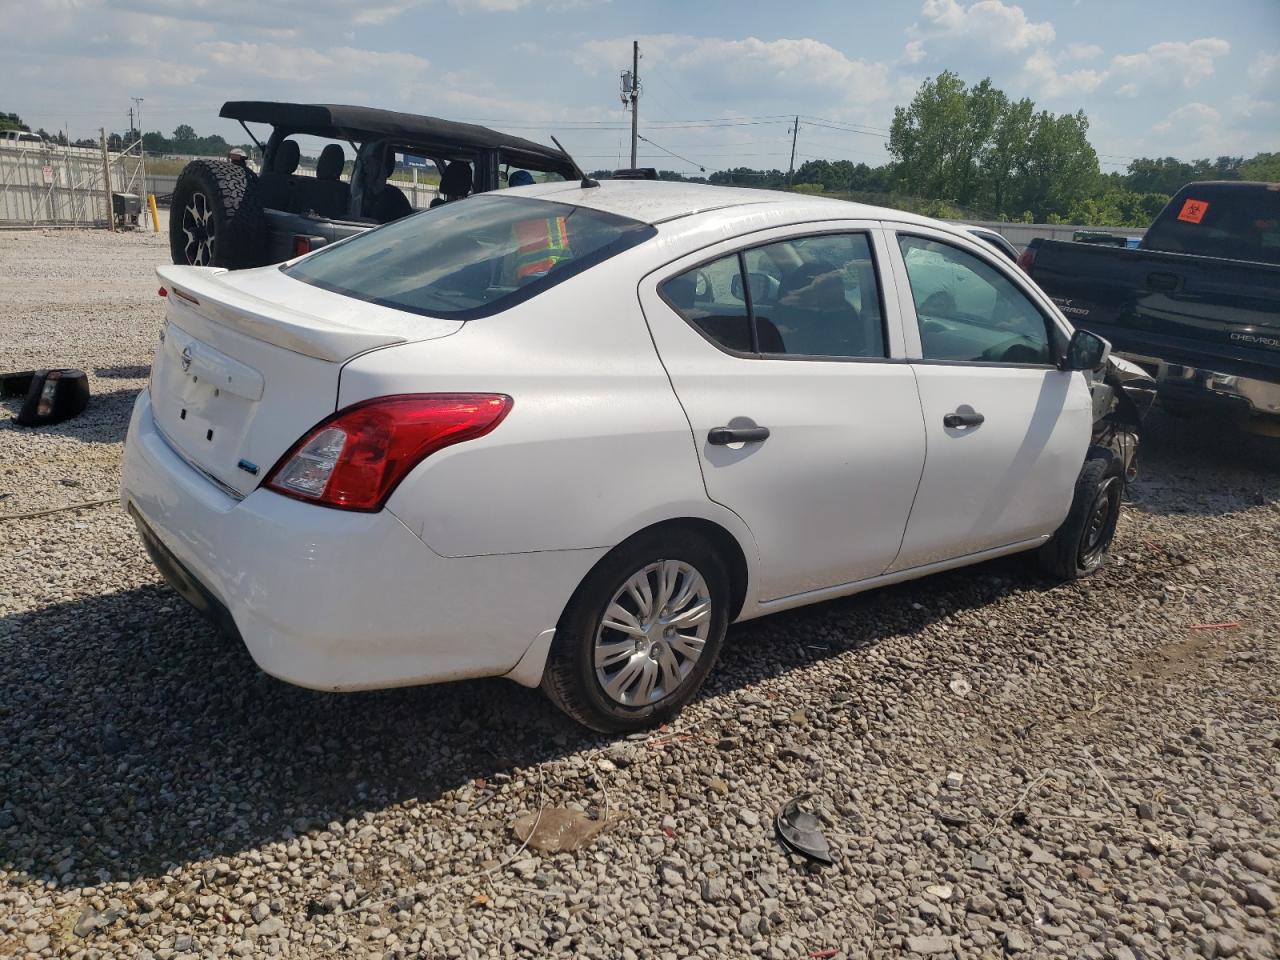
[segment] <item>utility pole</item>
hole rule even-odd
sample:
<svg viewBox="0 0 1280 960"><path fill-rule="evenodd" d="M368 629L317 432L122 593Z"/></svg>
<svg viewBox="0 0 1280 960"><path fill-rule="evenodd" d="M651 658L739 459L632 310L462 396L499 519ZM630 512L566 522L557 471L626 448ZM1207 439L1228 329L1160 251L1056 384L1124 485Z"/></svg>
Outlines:
<svg viewBox="0 0 1280 960"><path fill-rule="evenodd" d="M794 170L794 165L799 124L799 119L797 114L791 131L793 135L793 142L791 150L791 155L787 180L787 185L789 189L792 185L792 181Z"/></svg>
<svg viewBox="0 0 1280 960"><path fill-rule="evenodd" d="M145 160L145 150L142 138L142 104L145 98L137 97L131 97L137 108L138 117L139 155L141 187L140 192L144 203L149 192L147 186ZM132 109L131 111L131 124L132 122Z"/></svg>
<svg viewBox="0 0 1280 960"><path fill-rule="evenodd" d="M632 112L631 137L631 167L635 168L637 164L638 120L638 104L640 84L638 70L639 50L637 41L633 41L633 61L631 107Z"/></svg>
<svg viewBox="0 0 1280 960"><path fill-rule="evenodd" d="M621 88L620 97L624 107L629 106L631 111L631 167L635 168L637 164L638 124L638 103L640 88L638 72L638 63L640 56L638 45L638 41L633 41L633 65L631 71L624 71L621 76Z"/></svg>

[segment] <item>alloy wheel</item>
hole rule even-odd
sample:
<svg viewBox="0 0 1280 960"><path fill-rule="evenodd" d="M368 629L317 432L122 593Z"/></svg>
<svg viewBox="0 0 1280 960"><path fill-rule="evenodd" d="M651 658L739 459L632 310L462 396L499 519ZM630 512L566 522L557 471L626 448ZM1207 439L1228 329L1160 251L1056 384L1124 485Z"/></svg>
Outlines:
<svg viewBox="0 0 1280 960"><path fill-rule="evenodd" d="M199 266L208 266L212 264L216 234L216 221L213 215L212 207L204 193L198 191L193 193L182 214L182 229L186 239L184 251L188 264Z"/></svg>
<svg viewBox="0 0 1280 960"><path fill-rule="evenodd" d="M706 646L712 621L712 596L703 575L689 563L677 560L659 560L643 567L626 579L611 599L596 630L593 653L596 678L604 694L615 703L630 707L654 704L675 692L693 670Z"/></svg>

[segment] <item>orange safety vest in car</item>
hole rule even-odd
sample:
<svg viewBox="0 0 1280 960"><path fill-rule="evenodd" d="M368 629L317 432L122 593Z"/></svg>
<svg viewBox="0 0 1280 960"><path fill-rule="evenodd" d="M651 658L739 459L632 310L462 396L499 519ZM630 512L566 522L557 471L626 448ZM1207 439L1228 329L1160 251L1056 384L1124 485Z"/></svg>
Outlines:
<svg viewBox="0 0 1280 960"><path fill-rule="evenodd" d="M516 223L514 228L518 246L516 270L516 278L520 280L549 272L557 263L572 256L569 246L565 217L554 217L541 220L529 220Z"/></svg>

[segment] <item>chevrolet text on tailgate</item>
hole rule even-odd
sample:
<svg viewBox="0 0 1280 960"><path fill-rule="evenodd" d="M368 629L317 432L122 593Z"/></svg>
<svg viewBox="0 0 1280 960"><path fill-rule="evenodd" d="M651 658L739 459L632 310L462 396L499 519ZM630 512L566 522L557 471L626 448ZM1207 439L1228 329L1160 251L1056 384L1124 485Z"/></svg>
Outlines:
<svg viewBox="0 0 1280 960"><path fill-rule="evenodd" d="M1079 578L1103 567L1137 445L1142 373L1110 358L1105 340L1072 327L1009 258L963 231L922 217L836 201L699 185L586 179L483 194L410 216L279 266L238 271L182 265L158 270L168 304L149 386L136 401L123 460L122 498L158 568L185 598L242 641L264 671L307 687L342 691L500 675L543 690L570 715L599 730L631 730L672 717L696 692L713 665L730 623L1023 550L1054 577Z"/></svg>
<svg viewBox="0 0 1280 960"><path fill-rule="evenodd" d="M1188 184L1170 201L1134 250L1061 241L1033 240L1019 261L1073 323L1107 338L1118 353L1140 364L1158 379L1160 404L1174 414L1219 410L1240 419L1247 427L1270 433L1280 431L1280 184L1225 181Z"/></svg>

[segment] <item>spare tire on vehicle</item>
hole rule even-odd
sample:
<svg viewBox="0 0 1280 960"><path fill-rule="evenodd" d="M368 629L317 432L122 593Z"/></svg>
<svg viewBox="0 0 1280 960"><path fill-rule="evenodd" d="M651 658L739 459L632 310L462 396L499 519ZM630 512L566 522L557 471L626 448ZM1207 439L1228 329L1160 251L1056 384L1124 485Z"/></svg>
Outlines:
<svg viewBox="0 0 1280 960"><path fill-rule="evenodd" d="M258 195L256 178L242 167L222 160L196 159L187 164L175 185L170 210L170 243L172 260L176 264L223 267L231 269L262 265L265 244L266 222Z"/></svg>

